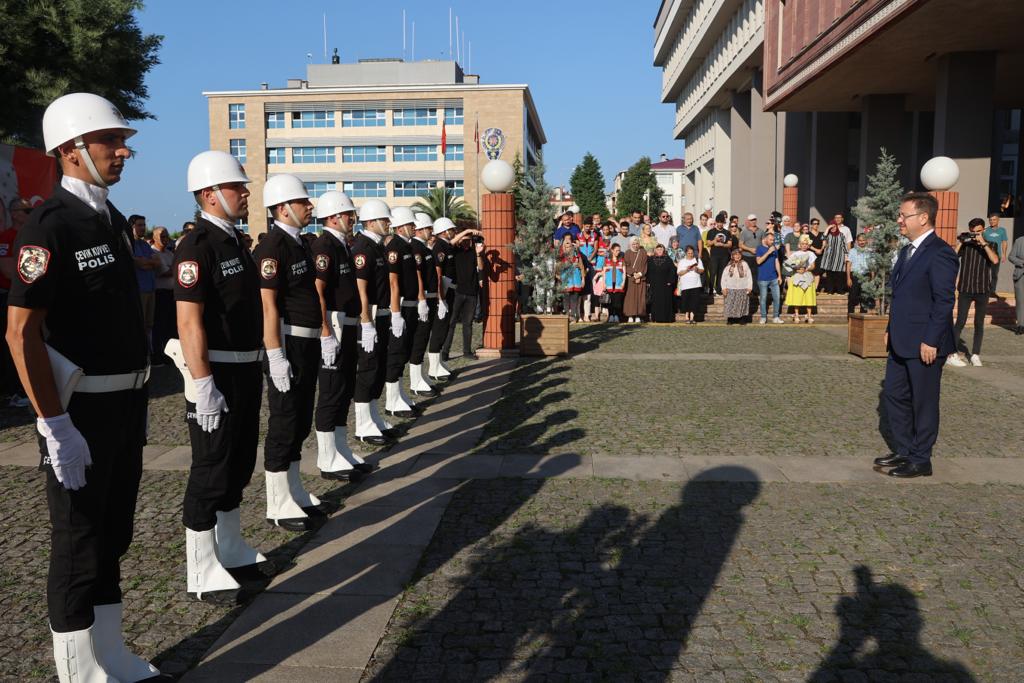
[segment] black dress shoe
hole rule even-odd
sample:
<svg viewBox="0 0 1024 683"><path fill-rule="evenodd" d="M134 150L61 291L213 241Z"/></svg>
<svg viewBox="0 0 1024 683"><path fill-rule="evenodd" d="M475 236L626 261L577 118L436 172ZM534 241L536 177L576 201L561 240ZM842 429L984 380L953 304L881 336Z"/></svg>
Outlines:
<svg viewBox="0 0 1024 683"><path fill-rule="evenodd" d="M412 410L399 410L395 411L391 410L386 410L387 414L395 417L404 418L410 418L415 416L415 412Z"/></svg>
<svg viewBox="0 0 1024 683"><path fill-rule="evenodd" d="M430 376L430 379L435 382L446 383L450 381L450 375L446 375L444 376Z"/></svg>
<svg viewBox="0 0 1024 683"><path fill-rule="evenodd" d="M357 482L361 480L363 476L363 472L354 467L352 469L337 471L321 471L321 477L326 480L345 481Z"/></svg>
<svg viewBox="0 0 1024 683"><path fill-rule="evenodd" d="M297 532L302 532L309 531L315 528L315 523L313 519L309 517L303 518L275 519L266 519L271 525L279 527L288 531Z"/></svg>
<svg viewBox="0 0 1024 683"><path fill-rule="evenodd" d="M323 499L318 505L310 506L300 508L311 518L325 518L343 507L341 504Z"/></svg>
<svg viewBox="0 0 1024 683"><path fill-rule="evenodd" d="M389 445L393 440L383 435L379 436L375 435L371 435L367 436L361 436L356 438L361 442L378 446Z"/></svg>
<svg viewBox="0 0 1024 683"><path fill-rule="evenodd" d="M438 392L432 389L427 391L417 390L413 390L413 394L418 397L432 398L437 396Z"/></svg>
<svg viewBox="0 0 1024 683"><path fill-rule="evenodd" d="M877 458L874 459L874 465L881 467L893 467L902 465L909 462L906 457L891 452L889 455Z"/></svg>
<svg viewBox="0 0 1024 683"><path fill-rule="evenodd" d="M932 475L932 468L930 463L910 463L908 462L893 469L888 472L889 476L900 478L912 478Z"/></svg>
<svg viewBox="0 0 1024 683"><path fill-rule="evenodd" d="M380 430L383 436L392 441L396 440L399 434L398 428L390 428L386 429Z"/></svg>
<svg viewBox="0 0 1024 683"><path fill-rule="evenodd" d="M377 470L379 466L373 463L367 462L353 464L353 468L363 474L369 474Z"/></svg>
<svg viewBox="0 0 1024 683"><path fill-rule="evenodd" d="M191 592L187 593L189 597L198 601L219 605L226 606L234 605L238 603L241 591L238 589L228 589L230 590L209 591L205 591L200 594Z"/></svg>
<svg viewBox="0 0 1024 683"><path fill-rule="evenodd" d="M146 683L164 681L176 681L175 677L174 677L169 674L161 674L163 673L157 675L143 679L139 679L138 683Z"/></svg>

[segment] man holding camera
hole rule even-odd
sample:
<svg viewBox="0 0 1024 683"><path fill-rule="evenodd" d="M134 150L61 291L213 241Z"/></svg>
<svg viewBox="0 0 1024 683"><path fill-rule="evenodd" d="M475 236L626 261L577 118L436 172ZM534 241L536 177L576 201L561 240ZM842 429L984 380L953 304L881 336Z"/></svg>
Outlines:
<svg viewBox="0 0 1024 683"><path fill-rule="evenodd" d="M970 364L975 367L982 367L980 356L981 347L984 334L984 324L991 284L991 269L1000 263L996 245L985 240L985 222L980 218L974 218L969 223L969 232L959 234L955 248L960 261L959 275L957 283L958 301L955 327L956 333L957 352L948 356L946 364L957 367L964 367L968 364L963 357L967 351L967 347L962 338L962 333L966 323L969 310L973 302L975 313L973 338L970 359Z"/></svg>

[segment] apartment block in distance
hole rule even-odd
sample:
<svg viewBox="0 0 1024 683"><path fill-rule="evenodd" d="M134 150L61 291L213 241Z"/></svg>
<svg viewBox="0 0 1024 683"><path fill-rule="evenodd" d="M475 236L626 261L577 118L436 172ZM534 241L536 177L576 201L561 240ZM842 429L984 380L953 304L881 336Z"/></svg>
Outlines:
<svg viewBox="0 0 1024 683"><path fill-rule="evenodd" d="M342 64L309 64L306 79L289 79L286 88L270 89L264 84L254 90L204 92L209 104L211 148L229 152L239 159L252 180L248 229L253 235L266 231L268 219L262 208L262 190L267 178L288 172L302 179L314 200L330 189L346 191L358 207L368 198L380 198L392 206L412 206L421 195L447 181L447 187L477 210L480 169L488 162L484 131L500 129L505 144L498 157L511 163L519 154L525 170L535 163L546 138L527 84L484 84L453 61L406 62L400 59L381 59ZM447 153L442 157L440 148L442 123L445 129ZM481 149L478 155L475 138L478 120Z"/></svg>

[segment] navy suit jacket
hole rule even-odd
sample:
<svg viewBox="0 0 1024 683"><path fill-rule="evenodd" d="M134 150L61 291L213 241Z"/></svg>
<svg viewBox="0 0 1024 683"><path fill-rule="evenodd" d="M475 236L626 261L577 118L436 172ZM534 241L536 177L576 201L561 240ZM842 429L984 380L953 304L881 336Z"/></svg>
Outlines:
<svg viewBox="0 0 1024 683"><path fill-rule="evenodd" d="M938 356L946 356L956 351L953 321L953 311L956 281L959 268L959 260L954 250L933 232L921 244L911 259L906 259L907 247L902 248L892 274L892 297L888 329L890 350L895 356L903 358L918 358L922 342L937 349Z"/></svg>

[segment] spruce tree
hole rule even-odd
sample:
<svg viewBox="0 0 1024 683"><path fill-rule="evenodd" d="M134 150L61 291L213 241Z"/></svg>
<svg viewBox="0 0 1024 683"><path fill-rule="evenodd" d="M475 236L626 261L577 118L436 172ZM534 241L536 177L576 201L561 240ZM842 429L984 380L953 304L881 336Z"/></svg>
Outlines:
<svg viewBox="0 0 1024 683"><path fill-rule="evenodd" d="M663 191L657 184L655 175L651 169L651 161L649 157L644 156L628 169L624 175L618 195L616 204L619 215L627 215L635 211L657 215L664 207ZM644 196L649 192L649 212L648 203Z"/></svg>
<svg viewBox="0 0 1024 683"><path fill-rule="evenodd" d="M894 263L894 257L899 245L900 235L896 221L904 189L898 179L899 166L892 155L883 147L880 151L874 174L868 176L866 195L858 200L853 212L862 227L860 231L870 231L868 249L871 253L868 266L869 275L862 284L863 297L877 301L876 310L881 316L887 314L891 288L890 276Z"/></svg>
<svg viewBox="0 0 1024 683"><path fill-rule="evenodd" d="M593 155L587 152L570 177L570 186L574 201L580 208L580 213L585 216L600 214L602 218L606 218L608 213L605 201L605 181L599 163Z"/></svg>
<svg viewBox="0 0 1024 683"><path fill-rule="evenodd" d="M517 258L517 270L524 285L532 286L532 309L539 311L549 310L554 304L554 265L552 244L554 211L549 201L551 190L544 178L545 169L542 156L539 156L537 163L531 166L518 185L518 196L522 199L517 214L517 230L514 251ZM523 307L531 302L522 301Z"/></svg>

